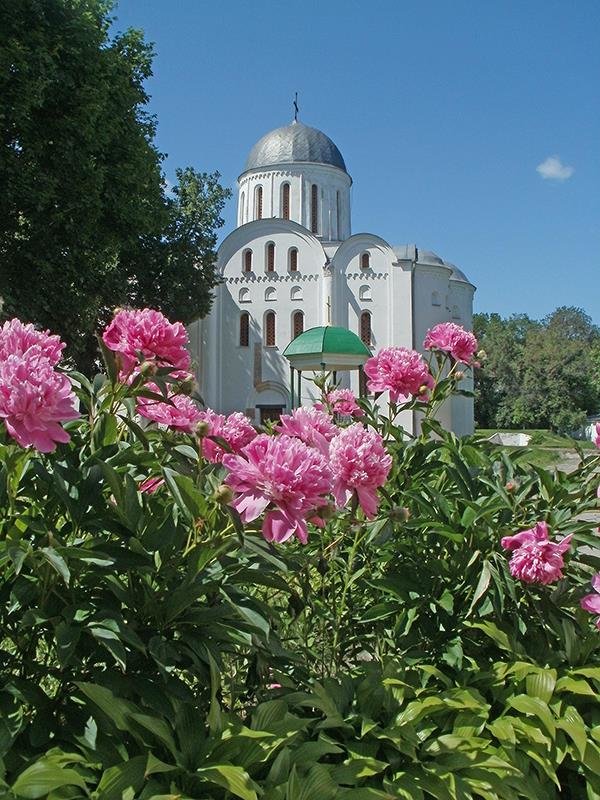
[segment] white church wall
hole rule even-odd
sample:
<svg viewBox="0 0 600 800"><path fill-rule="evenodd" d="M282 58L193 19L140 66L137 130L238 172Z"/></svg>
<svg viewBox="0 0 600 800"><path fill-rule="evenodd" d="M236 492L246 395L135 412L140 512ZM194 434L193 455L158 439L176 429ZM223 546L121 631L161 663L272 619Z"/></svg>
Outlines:
<svg viewBox="0 0 600 800"><path fill-rule="evenodd" d="M472 312L474 288L471 284L461 281L449 280L449 305L453 311L453 321L470 330L472 329ZM474 398L455 396L451 398L452 408L452 423L454 432L458 435L465 435L472 434L474 430ZM471 370L465 370L466 378L460 383L460 388L469 391L473 391L473 378ZM459 316L454 316L456 308Z"/></svg>

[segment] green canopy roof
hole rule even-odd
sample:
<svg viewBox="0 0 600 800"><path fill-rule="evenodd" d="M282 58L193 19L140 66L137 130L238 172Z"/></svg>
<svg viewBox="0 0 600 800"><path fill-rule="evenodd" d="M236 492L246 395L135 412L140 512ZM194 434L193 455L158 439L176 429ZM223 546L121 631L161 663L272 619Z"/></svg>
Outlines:
<svg viewBox="0 0 600 800"><path fill-rule="evenodd" d="M357 369L371 356L371 352L356 334L345 328L329 326L311 328L298 336L286 347L283 354L296 369L317 371L322 370L342 370Z"/></svg>

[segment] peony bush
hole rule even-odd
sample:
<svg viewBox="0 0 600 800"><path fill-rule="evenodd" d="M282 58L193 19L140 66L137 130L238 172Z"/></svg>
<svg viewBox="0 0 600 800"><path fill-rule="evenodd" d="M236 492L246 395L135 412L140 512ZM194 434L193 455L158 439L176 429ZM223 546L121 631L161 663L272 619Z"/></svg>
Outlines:
<svg viewBox="0 0 600 800"><path fill-rule="evenodd" d="M296 409L266 431L256 430L240 412L225 416L203 407L195 395L185 329L154 310L119 310L100 338L107 373L90 378L65 369L60 338L13 319L0 328L0 615L0 785L5 798L99 798L293 800L304 798L600 798L599 665L600 561L593 512L597 510L600 457L588 457L569 475L537 468L474 437L461 439L442 429L435 415L479 357L474 336L451 322L434 327L422 343L427 356L402 348L384 348L364 365L374 404L320 378L323 396L317 407ZM412 436L397 423L404 409L418 410L422 430Z"/></svg>

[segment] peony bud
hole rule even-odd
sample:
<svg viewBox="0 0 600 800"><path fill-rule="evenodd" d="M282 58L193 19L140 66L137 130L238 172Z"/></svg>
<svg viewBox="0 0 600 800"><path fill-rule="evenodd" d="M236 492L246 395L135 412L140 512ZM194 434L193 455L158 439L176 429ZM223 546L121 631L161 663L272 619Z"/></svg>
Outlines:
<svg viewBox="0 0 600 800"><path fill-rule="evenodd" d="M213 494L213 499L222 504L228 504L233 500L234 494L233 490L229 486L225 484L220 484L215 490Z"/></svg>
<svg viewBox="0 0 600 800"><path fill-rule="evenodd" d="M509 480L505 485L505 490L510 493L510 492L514 492L518 487L518 483L517 482L513 480Z"/></svg>
<svg viewBox="0 0 600 800"><path fill-rule="evenodd" d="M196 384L194 379L191 375L178 383L179 393L190 396L194 390Z"/></svg>
<svg viewBox="0 0 600 800"><path fill-rule="evenodd" d="M319 517L325 521L332 519L335 515L336 511L336 508L334 504L332 503L318 507L315 513Z"/></svg>
<svg viewBox="0 0 600 800"><path fill-rule="evenodd" d="M390 517L393 521L402 522L407 522L411 515L410 511L407 507L393 506L390 512Z"/></svg>
<svg viewBox="0 0 600 800"><path fill-rule="evenodd" d="M209 434L211 429L211 426L209 422L202 420L197 423L195 427L194 432L197 437L203 437Z"/></svg>
<svg viewBox="0 0 600 800"><path fill-rule="evenodd" d="M146 377L150 377L156 375L158 369L156 363L152 361L144 361L140 367L140 372L142 376Z"/></svg>

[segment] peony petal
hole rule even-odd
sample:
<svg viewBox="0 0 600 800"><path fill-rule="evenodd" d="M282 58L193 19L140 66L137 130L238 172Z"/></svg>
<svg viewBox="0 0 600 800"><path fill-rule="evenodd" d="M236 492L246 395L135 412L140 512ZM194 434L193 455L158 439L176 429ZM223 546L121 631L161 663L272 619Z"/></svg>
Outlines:
<svg viewBox="0 0 600 800"><path fill-rule="evenodd" d="M268 541L274 541L281 543L292 537L296 530L296 524L295 520L291 519L280 509L266 513L262 528L264 538Z"/></svg>
<svg viewBox="0 0 600 800"><path fill-rule="evenodd" d="M249 522L254 520L260 516L269 504L269 499L258 493L247 492L236 499L230 504L238 511L244 522Z"/></svg>
<svg viewBox="0 0 600 800"><path fill-rule="evenodd" d="M591 613L600 614L600 595L596 594L589 594L580 599L580 604L581 608Z"/></svg>

